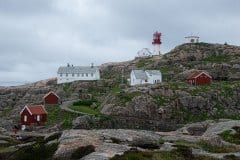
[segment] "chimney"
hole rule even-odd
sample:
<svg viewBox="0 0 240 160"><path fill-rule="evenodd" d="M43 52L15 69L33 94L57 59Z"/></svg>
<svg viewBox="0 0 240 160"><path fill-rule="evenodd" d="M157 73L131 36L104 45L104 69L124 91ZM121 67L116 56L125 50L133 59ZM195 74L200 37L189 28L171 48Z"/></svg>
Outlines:
<svg viewBox="0 0 240 160"><path fill-rule="evenodd" d="M94 63L91 63L91 68L95 67L94 66Z"/></svg>
<svg viewBox="0 0 240 160"><path fill-rule="evenodd" d="M71 64L67 63L67 67L70 67L70 65Z"/></svg>

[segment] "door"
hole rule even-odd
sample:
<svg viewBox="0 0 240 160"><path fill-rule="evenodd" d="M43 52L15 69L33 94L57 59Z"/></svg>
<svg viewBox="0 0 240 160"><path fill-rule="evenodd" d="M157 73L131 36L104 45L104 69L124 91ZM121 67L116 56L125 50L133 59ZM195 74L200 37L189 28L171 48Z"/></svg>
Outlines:
<svg viewBox="0 0 240 160"><path fill-rule="evenodd" d="M27 115L24 115L24 122L27 122Z"/></svg>
<svg viewBox="0 0 240 160"><path fill-rule="evenodd" d="M37 115L37 121L40 121L40 115Z"/></svg>

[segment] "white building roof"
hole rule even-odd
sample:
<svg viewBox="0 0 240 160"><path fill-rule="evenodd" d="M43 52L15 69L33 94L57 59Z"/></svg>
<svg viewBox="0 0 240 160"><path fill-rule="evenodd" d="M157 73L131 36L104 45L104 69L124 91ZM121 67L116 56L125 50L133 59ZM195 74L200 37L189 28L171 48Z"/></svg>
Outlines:
<svg viewBox="0 0 240 160"><path fill-rule="evenodd" d="M161 75L161 72L158 70L147 70L144 72L146 72L151 75L157 76Z"/></svg>
<svg viewBox="0 0 240 160"><path fill-rule="evenodd" d="M147 80L148 78L148 77L147 73L152 76L161 76L161 72L158 70L145 70L147 71L141 70L133 70L133 72L137 80L138 79Z"/></svg>
<svg viewBox="0 0 240 160"><path fill-rule="evenodd" d="M59 74L66 74L66 73L70 74L75 73L73 74L90 73L94 73L98 71L99 70L98 67L94 66L63 66L59 67L59 68L57 72Z"/></svg>
<svg viewBox="0 0 240 160"><path fill-rule="evenodd" d="M137 80L138 79L147 80L148 78L146 72L142 70L133 70L133 72Z"/></svg>

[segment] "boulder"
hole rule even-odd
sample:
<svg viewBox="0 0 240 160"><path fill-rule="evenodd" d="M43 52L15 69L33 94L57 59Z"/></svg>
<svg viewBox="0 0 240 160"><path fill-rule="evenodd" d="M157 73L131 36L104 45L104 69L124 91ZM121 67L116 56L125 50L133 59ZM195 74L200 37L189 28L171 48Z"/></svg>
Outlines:
<svg viewBox="0 0 240 160"><path fill-rule="evenodd" d="M59 145L57 150L54 155L54 159L59 160L65 160L73 158L92 159L96 159L99 155L99 159L108 159L117 155L122 154L126 151L130 150L132 145L133 147L154 148L159 148L159 140L160 136L154 132L146 131L122 130L124 129L106 129L104 130L72 130L64 131L62 135L59 140Z"/></svg>
<svg viewBox="0 0 240 160"><path fill-rule="evenodd" d="M84 150L89 154L91 150L92 153L93 152L97 146L101 145L103 143L100 136L96 134L93 132L86 130L67 130L69 131L64 131L62 135L59 140L59 145L57 150L54 155L53 159L58 160L67 160L77 156L80 156L76 153ZM80 155L83 156L85 155Z"/></svg>
<svg viewBox="0 0 240 160"><path fill-rule="evenodd" d="M236 126L240 127L240 120L223 120L225 121L221 121L216 123L212 125L208 128L207 129L203 135L205 137L213 137L217 135L222 133L223 132L227 130L231 130L232 128Z"/></svg>

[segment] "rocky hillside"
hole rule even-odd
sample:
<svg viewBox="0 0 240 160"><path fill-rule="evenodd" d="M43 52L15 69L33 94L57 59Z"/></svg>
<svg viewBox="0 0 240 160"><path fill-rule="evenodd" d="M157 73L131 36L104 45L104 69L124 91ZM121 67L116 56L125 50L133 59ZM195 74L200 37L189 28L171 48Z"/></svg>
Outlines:
<svg viewBox="0 0 240 160"><path fill-rule="evenodd" d="M219 44L199 43L195 43L193 44L187 43L176 47L172 50L164 55L161 59L157 56L146 58L136 58L135 60L126 62L119 63L107 64L102 66L102 73L105 78L120 78L119 73L123 72L125 77L129 77L130 70L135 69L160 69L163 74L165 80L173 80L175 81L182 77L178 75L183 72L191 69L195 69L206 70L212 75L215 80L235 80L240 79L240 46L224 45Z"/></svg>
<svg viewBox="0 0 240 160"><path fill-rule="evenodd" d="M44 81L22 86L12 87L0 87L0 109L1 121L0 126L10 129L12 125L18 122L18 114L25 104L37 104L42 103L42 96L51 90L56 92L65 101L83 99L96 99L99 104L97 110L108 117L99 125L94 123L100 123L99 117L79 118L73 123L76 128L85 128L89 123L99 128L111 128L115 127L120 128L137 128L157 130L166 129L173 129L183 123L208 119L216 119L226 117L228 118L239 119L240 81L240 47L236 46L215 44L199 43L195 44L185 44L178 46L161 58L156 56L145 58L135 58L134 60L125 62L104 64L100 67L102 80L91 82L76 82L65 84L57 85L55 79ZM150 85L134 87L128 87L127 82L131 69L159 69L163 74L164 83L157 85ZM193 69L202 69L207 71L213 76L214 82L211 86L199 86L195 87L187 85L184 79ZM85 122L86 126L79 125L79 122Z"/></svg>

